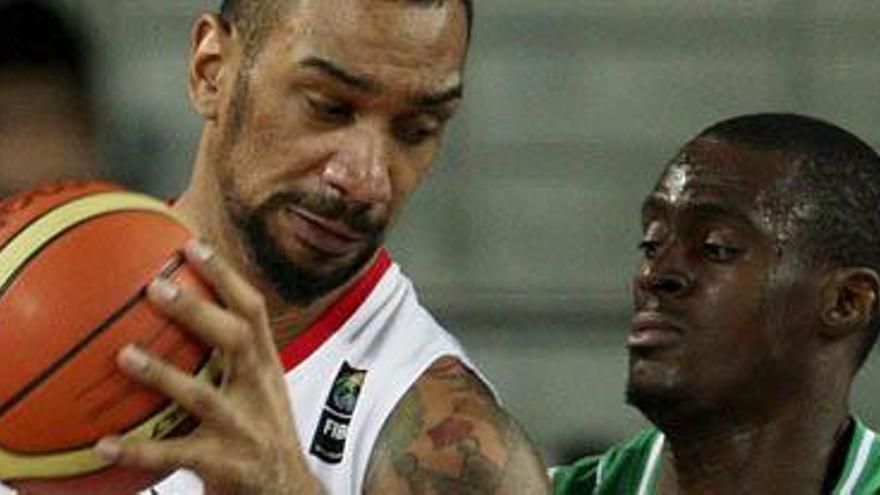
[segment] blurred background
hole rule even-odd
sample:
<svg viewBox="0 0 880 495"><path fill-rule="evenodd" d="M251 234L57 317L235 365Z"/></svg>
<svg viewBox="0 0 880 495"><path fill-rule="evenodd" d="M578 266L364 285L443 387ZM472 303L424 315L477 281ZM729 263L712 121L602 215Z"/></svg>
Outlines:
<svg viewBox="0 0 880 495"><path fill-rule="evenodd" d="M879 147L880 58L876 50L880 37L880 2L872 0L739 0L735 1L661 0L479 0L463 112L452 125L439 163L391 238L392 253L418 285L425 302L464 342L551 463L562 462L620 439L641 427L640 415L623 404L625 365L624 341L629 319L629 278L637 259L639 203L677 147L706 125L736 114L758 111L796 111L830 119ZM58 0L48 1L80 24L91 48L87 92L94 115L95 169L90 172L160 196L174 196L184 187L201 124L187 103L184 81L191 23L200 11L218 8L219 0ZM870 359L858 382L854 400L857 412L876 426L880 425L880 358ZM0 172L13 177L31 165L17 154L0 155ZM0 107L0 130L16 126L25 115Z"/></svg>

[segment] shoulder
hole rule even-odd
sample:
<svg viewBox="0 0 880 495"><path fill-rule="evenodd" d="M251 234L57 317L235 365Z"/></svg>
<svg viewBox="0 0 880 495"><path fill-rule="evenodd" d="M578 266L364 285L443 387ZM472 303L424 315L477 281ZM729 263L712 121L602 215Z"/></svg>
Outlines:
<svg viewBox="0 0 880 495"><path fill-rule="evenodd" d="M409 388L386 421L374 446L365 484L365 494L469 493L478 494L501 493L546 494L547 479L539 456L521 429L498 404L488 386L457 358L443 357L436 360Z"/></svg>
<svg viewBox="0 0 880 495"><path fill-rule="evenodd" d="M591 493L598 488L609 489L608 493L630 493L630 488L634 488L641 478L652 447L661 434L654 428L644 430L635 436L610 449L601 455L587 457L568 465L555 468L553 475L553 494L574 494Z"/></svg>

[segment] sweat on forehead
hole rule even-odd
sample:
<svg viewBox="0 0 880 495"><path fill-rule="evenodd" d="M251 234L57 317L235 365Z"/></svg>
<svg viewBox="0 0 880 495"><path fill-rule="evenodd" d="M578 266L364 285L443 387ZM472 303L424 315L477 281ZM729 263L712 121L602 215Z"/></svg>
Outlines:
<svg viewBox="0 0 880 495"><path fill-rule="evenodd" d="M766 113L739 116L716 123L699 133L670 165L687 164L692 172L705 165L717 167L726 161L728 167L746 172L754 180L756 191L760 182L772 180L763 200L774 209L777 220L800 221L803 225L803 247L816 262L880 267L880 216L876 215L876 206L880 200L880 158L873 149L858 137L836 125L811 117L793 114Z"/></svg>
<svg viewBox="0 0 880 495"><path fill-rule="evenodd" d="M712 192L721 196L745 195L751 197L758 195L789 175L798 161L798 157L790 153L771 150L762 150L712 137L698 137L684 146L680 151L667 165L657 185L657 190L680 199L684 193L701 191L705 193Z"/></svg>
<svg viewBox="0 0 880 495"><path fill-rule="evenodd" d="M756 148L782 150L798 153L803 157L798 163L797 172L789 177L789 183L779 191L779 198L786 200L780 207L790 220L800 224L798 246L805 260L817 266L864 267L880 272L880 217L877 213L877 205L880 200L880 157L872 147L852 133L832 123L808 116L792 114L765 113L735 117L710 126L699 136L713 136L732 142L742 143ZM870 337L861 351L860 362L864 360L880 333L880 318L874 317L871 323Z"/></svg>

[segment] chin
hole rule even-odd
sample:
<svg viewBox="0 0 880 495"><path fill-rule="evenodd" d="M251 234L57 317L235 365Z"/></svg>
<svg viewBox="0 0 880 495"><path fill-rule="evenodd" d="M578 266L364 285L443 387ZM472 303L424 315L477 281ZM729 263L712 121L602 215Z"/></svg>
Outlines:
<svg viewBox="0 0 880 495"><path fill-rule="evenodd" d="M632 359L626 386L626 402L636 408L646 417L653 422L657 423L660 418L679 409L681 405L687 401L687 394L679 378L679 373L667 365L659 363Z"/></svg>
<svg viewBox="0 0 880 495"><path fill-rule="evenodd" d="M361 248L337 255L318 252L290 237L286 238L278 236L275 229L270 229L270 224L264 220L265 215L251 215L239 224L239 229L252 261L266 280L271 283L280 298L290 304L302 307L306 306L348 282L367 263L378 248L379 238Z"/></svg>
<svg viewBox="0 0 880 495"><path fill-rule="evenodd" d="M264 275L273 285L281 298L287 302L299 306L306 306L350 281L369 261L378 248L370 248L349 255L337 257L309 256L304 260L291 256L282 256L277 251L257 250L255 261Z"/></svg>
<svg viewBox="0 0 880 495"><path fill-rule="evenodd" d="M302 269L311 273L317 276L329 276L340 271L347 271L356 266L361 267L364 259L369 259L376 250L364 249L338 255L334 255L318 253L300 253L296 252L290 253L286 256L286 263L299 266Z"/></svg>

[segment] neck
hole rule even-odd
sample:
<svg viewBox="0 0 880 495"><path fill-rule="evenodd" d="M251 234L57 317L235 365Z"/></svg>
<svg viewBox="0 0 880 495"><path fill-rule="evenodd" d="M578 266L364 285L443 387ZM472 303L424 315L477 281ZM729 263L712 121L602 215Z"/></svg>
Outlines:
<svg viewBox="0 0 880 495"><path fill-rule="evenodd" d="M270 321L275 337L276 344L279 349L283 348L313 323L334 303L364 275L374 264L378 255L378 251L355 275L348 279L345 283L306 306L296 306L281 301L273 291L273 297L276 304L268 304Z"/></svg>
<svg viewBox="0 0 880 495"><path fill-rule="evenodd" d="M821 401L802 401L787 408L784 414L775 415L771 418L725 425L723 420L710 423L692 422L687 426L665 430L668 443L664 452L658 493L701 494L724 494L757 493L799 494L820 493L836 446L848 430L849 416L845 401L831 404Z"/></svg>
<svg viewBox="0 0 880 495"><path fill-rule="evenodd" d="M236 231L223 203L220 189L213 174L208 174L206 165L197 161L189 188L175 202L174 208L192 231L201 239L213 246L217 253L261 293L265 300L277 348L282 349L311 324L320 317L323 312L371 266L375 258L365 265L361 270L342 285L305 306L293 305L283 300L268 280L262 276L258 267L254 265L242 240Z"/></svg>

